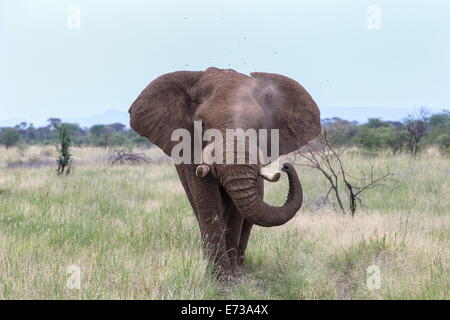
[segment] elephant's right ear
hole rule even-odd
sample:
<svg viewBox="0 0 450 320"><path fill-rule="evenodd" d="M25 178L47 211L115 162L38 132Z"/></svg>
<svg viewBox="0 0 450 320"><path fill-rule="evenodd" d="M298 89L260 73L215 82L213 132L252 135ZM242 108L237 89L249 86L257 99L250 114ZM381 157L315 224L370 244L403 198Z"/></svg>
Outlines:
<svg viewBox="0 0 450 320"><path fill-rule="evenodd" d="M199 80L203 73L202 71L179 71L160 76L149 84L141 93L129 109L131 127L139 134L147 138L151 142L161 148L170 157L173 146L178 142L171 141L171 136L173 131L180 128L192 131L193 127L191 103L191 98L189 94L189 90Z"/></svg>
<svg viewBox="0 0 450 320"><path fill-rule="evenodd" d="M312 98L306 90L296 81L287 77L278 74L255 72L250 75L256 80L259 85L254 93L257 100L263 107L267 116L269 129L279 129L279 151L280 155L286 154L295 150L305 145L320 134L321 130L320 115L320 111Z"/></svg>

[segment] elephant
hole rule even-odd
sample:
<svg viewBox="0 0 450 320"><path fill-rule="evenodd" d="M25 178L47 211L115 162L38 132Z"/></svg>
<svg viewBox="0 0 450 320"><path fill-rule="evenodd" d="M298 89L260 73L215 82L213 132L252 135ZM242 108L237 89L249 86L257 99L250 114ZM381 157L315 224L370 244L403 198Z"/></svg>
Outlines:
<svg viewBox="0 0 450 320"><path fill-rule="evenodd" d="M228 129L278 129L279 137L279 155L284 155L300 148L319 135L321 130L319 109L309 93L296 81L288 77L272 73L254 72L249 75L243 74L231 69L222 69L211 67L203 71L177 71L159 76L146 87L132 104L129 110L131 127L139 134L162 149L169 157L177 142L172 140L172 131L180 128L194 134L194 121L201 121L203 131L213 127L223 133ZM303 193L301 183L294 167L288 163L283 164L282 171L287 173L289 184L287 199L283 206L277 207L268 204L263 200L264 180L277 181L279 173L271 176L264 172L263 165L258 159L258 163L199 163L178 163L175 167L198 222L204 251L210 262L214 273L220 279L231 279L243 273L245 253L253 225L267 227L280 226L292 219L300 208L303 200ZM203 152L212 142L204 141L201 147Z"/></svg>

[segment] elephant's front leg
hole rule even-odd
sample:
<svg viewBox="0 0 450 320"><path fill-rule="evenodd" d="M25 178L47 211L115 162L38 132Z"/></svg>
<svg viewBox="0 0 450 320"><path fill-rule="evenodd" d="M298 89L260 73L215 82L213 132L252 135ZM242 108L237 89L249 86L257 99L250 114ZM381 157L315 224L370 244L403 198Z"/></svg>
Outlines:
<svg viewBox="0 0 450 320"><path fill-rule="evenodd" d="M233 276L233 267L227 252L226 237L225 235L226 231L226 227L221 211L210 207L209 211L205 212L201 210L199 212L199 221L203 245L207 256L213 263L215 274L220 278L227 278Z"/></svg>
<svg viewBox="0 0 450 320"><path fill-rule="evenodd" d="M184 188L185 188L189 200L193 208L199 223L202 241L206 256L213 264L215 274L220 278L225 278L233 275L233 269L227 252L226 237L226 225L224 219L224 210L218 184L210 177L198 178L194 173L195 167L187 165L177 166L177 170Z"/></svg>

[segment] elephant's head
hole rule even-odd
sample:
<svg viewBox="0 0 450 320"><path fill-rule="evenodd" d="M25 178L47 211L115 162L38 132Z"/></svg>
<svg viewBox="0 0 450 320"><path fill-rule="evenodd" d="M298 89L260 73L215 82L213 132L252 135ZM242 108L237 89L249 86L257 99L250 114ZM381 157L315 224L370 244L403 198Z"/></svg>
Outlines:
<svg viewBox="0 0 450 320"><path fill-rule="evenodd" d="M312 98L300 84L289 78L277 74L261 73L253 73L249 76L227 69L209 68L205 71L182 71L166 74L156 79L147 86L132 105L129 111L131 118L131 127L141 135L146 137L170 156L176 141L171 141L172 132L176 129L183 128L194 134L194 121L202 121L204 130L212 128L225 132L226 129L279 129L279 154L283 155L299 148L320 134L320 112ZM201 164L195 168L197 176L212 175L225 190L241 214L252 223L262 226L274 226L283 224L292 218L301 206L302 200L302 189L294 168L286 163L282 168L288 175L290 187L286 203L281 207L273 207L264 202L258 190L258 182L262 174L267 180L277 180L276 176L267 176L259 163L253 164L228 164ZM209 147L205 143L203 151Z"/></svg>

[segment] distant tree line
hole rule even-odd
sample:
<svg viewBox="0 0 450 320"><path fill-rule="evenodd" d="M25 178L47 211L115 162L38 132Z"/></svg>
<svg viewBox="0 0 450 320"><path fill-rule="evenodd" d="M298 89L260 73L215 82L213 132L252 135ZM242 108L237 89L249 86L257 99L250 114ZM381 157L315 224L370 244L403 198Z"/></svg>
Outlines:
<svg viewBox="0 0 450 320"><path fill-rule="evenodd" d="M68 123L64 123L65 127L73 145L78 146L88 145L93 146L97 146L106 148L116 146L150 146L148 140L138 135L135 131L121 123L115 123L107 125L94 125L89 128L81 128L78 124ZM0 128L0 144L10 147L20 144L44 144L53 145L58 142L59 134L58 128L63 124L60 118L49 118L47 125L40 127L36 127L31 123L22 122L13 127Z"/></svg>
<svg viewBox="0 0 450 320"><path fill-rule="evenodd" d="M409 152L415 155L426 146L436 146L450 153L450 110L445 110L435 114L431 114L423 108L414 114L409 115L402 121L384 121L378 118L370 118L365 124L360 124L354 121L348 121L337 117L322 119L322 126L326 131L329 142L333 147L350 146L357 146L363 149L374 151L390 149L394 152ZM89 128L83 128L76 124L65 123L73 145L78 146L88 145L107 148L117 146L150 146L148 140L140 136L133 130L120 123L115 123L107 125L94 125ZM31 124L23 122L13 127L0 128L0 144L10 147L21 143L26 144L56 144L58 140L58 128L62 123L61 119L55 118L48 118L48 125L36 128Z"/></svg>
<svg viewBox="0 0 450 320"><path fill-rule="evenodd" d="M326 131L330 142L334 147L347 146L357 146L364 149L372 151L384 150L388 149L394 152L408 152L415 155L423 148L429 146L435 146L440 148L445 151L450 153L450 110L443 110L442 112L431 115L427 110L423 108L414 114L410 114L402 121L384 121L378 118L370 118L365 124L360 124L335 117L322 120L322 126Z"/></svg>

